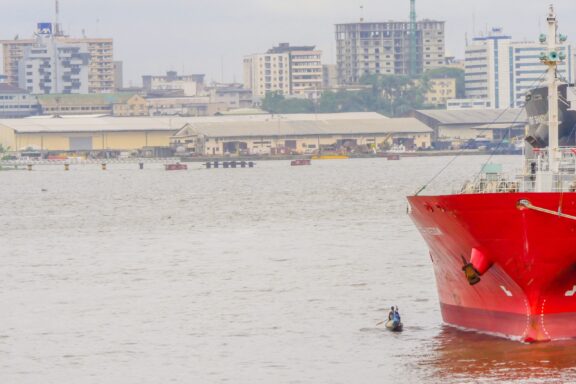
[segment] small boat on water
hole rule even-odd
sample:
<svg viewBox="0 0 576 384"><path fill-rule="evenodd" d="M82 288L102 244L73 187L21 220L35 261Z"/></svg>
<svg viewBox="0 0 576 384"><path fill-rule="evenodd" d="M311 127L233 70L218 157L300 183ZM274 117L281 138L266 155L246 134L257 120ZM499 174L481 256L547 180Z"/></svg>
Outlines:
<svg viewBox="0 0 576 384"><path fill-rule="evenodd" d="M309 159L297 159L291 161L291 166L298 166L311 165L311 160Z"/></svg>
<svg viewBox="0 0 576 384"><path fill-rule="evenodd" d="M390 331L395 332L401 332L403 329L403 325L401 321L401 317L399 313L398 308L393 306L390 311L388 315L388 319L386 320L381 321L376 325L379 325L383 323L385 323L385 327Z"/></svg>
<svg viewBox="0 0 576 384"><path fill-rule="evenodd" d="M392 320L388 320L385 325L385 327L389 330L393 332L401 332L403 329L403 325L401 321Z"/></svg>
<svg viewBox="0 0 576 384"><path fill-rule="evenodd" d="M400 155L398 154L389 154L386 156L387 160L400 160Z"/></svg>
<svg viewBox="0 0 576 384"><path fill-rule="evenodd" d="M165 170L168 171L186 170L188 169L186 164L176 163L174 164L165 164Z"/></svg>

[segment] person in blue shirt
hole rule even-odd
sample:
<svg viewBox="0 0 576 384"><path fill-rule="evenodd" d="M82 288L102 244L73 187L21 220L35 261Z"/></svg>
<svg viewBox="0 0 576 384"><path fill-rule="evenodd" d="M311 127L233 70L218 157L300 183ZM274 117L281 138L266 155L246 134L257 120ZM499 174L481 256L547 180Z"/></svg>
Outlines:
<svg viewBox="0 0 576 384"><path fill-rule="evenodd" d="M392 306L389 313L388 318L388 320L393 320L394 318L395 310L394 306Z"/></svg>
<svg viewBox="0 0 576 384"><path fill-rule="evenodd" d="M400 315L398 311L398 307L396 307L393 313L392 319L395 325L396 325L400 323L401 319Z"/></svg>

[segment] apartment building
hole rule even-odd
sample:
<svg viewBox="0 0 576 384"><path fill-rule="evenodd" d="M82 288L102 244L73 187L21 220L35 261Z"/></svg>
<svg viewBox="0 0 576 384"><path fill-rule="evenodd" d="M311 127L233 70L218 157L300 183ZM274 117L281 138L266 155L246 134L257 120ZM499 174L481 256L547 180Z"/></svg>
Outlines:
<svg viewBox="0 0 576 384"><path fill-rule="evenodd" d="M89 70L89 93L110 93L115 91L115 79L113 51L113 39L109 38L76 38L64 37L63 42L67 44L87 44L90 55Z"/></svg>
<svg viewBox="0 0 576 384"><path fill-rule="evenodd" d="M40 108L37 98L31 95L26 91L0 81L0 118L21 118L39 114Z"/></svg>
<svg viewBox="0 0 576 384"><path fill-rule="evenodd" d="M428 84L429 88L425 95L425 104L438 107L441 106L445 106L447 101L456 97L456 78L437 78L435 79L429 79Z"/></svg>
<svg viewBox="0 0 576 384"><path fill-rule="evenodd" d="M228 109L251 108L253 103L252 94L251 90L243 88L242 84L237 84L233 83L231 84L214 84L207 88L206 91L210 98L210 103L225 103Z"/></svg>
<svg viewBox="0 0 576 384"><path fill-rule="evenodd" d="M527 90L537 87L542 81L546 72L546 66L540 62L540 53L546 51L546 46L538 42L514 42L511 36L505 35L501 28L494 28L484 36L477 37L466 47L465 64L465 76L466 98L477 100L485 100L491 108L523 107L524 103L524 97ZM566 56L566 60L558 66L558 75L570 84L574 81L573 54L573 47L569 44L563 43L559 50Z"/></svg>
<svg viewBox="0 0 576 384"><path fill-rule="evenodd" d="M34 45L22 48L23 56L18 63L18 81L19 87L33 94L84 94L89 92L89 70L90 54L86 43L73 44L60 42L51 38L39 36Z"/></svg>
<svg viewBox="0 0 576 384"><path fill-rule="evenodd" d="M148 75L142 76L144 89L149 93L160 92L172 93L176 92L183 96L191 97L203 95L204 81L205 75L203 74L180 75L175 71L169 71L164 75Z"/></svg>
<svg viewBox="0 0 576 384"><path fill-rule="evenodd" d="M88 69L88 92L93 93L109 93L115 91L114 76L113 39L109 38L90 38L86 37L78 38L74 38L60 34L51 35L51 28L49 33L42 33L43 35L48 36L56 42L63 45L69 44L72 45L85 44L90 55ZM7 82L12 85L18 86L19 82L19 62L24 57L24 53L26 49L35 45L37 41L36 39L19 39L17 35L14 40L0 40L3 47L3 58L4 72L7 77Z"/></svg>
<svg viewBox="0 0 576 384"><path fill-rule="evenodd" d="M283 43L262 54L249 55L244 58L244 85L246 89L251 89L254 97L263 97L269 92L279 92L283 95L299 95L313 98L318 96L322 88L323 78L322 53L313 46L291 46L287 43Z"/></svg>
<svg viewBox="0 0 576 384"><path fill-rule="evenodd" d="M405 22L391 21L387 22L368 22L336 24L336 39L338 79L340 84L357 84L364 75L383 74L410 75L410 22ZM418 74L427 70L443 66L445 62L445 50L444 21L423 20L416 23L416 69Z"/></svg>

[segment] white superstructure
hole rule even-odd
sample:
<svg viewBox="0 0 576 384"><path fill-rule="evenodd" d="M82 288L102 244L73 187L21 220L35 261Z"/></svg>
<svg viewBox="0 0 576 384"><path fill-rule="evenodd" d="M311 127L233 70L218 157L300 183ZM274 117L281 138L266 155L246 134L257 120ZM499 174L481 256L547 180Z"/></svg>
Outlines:
<svg viewBox="0 0 576 384"><path fill-rule="evenodd" d="M465 75L466 97L469 99L486 100L490 108L522 107L524 103L524 98L527 91L534 88L546 80L545 76L547 68L540 60L540 54L543 46L538 42L514 42L511 37L503 34L501 29L495 28L485 36L474 38L472 43L466 47ZM568 83L574 82L573 55L573 47L569 44L563 42L558 45L557 50L566 56L566 60L558 64L558 76Z"/></svg>

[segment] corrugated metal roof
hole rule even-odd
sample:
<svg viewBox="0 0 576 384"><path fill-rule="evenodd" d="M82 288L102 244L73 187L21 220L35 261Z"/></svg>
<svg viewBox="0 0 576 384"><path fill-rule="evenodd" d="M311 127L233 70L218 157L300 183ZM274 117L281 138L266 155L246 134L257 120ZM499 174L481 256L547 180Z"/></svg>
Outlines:
<svg viewBox="0 0 576 384"><path fill-rule="evenodd" d="M505 110L491 109L484 109L480 110L474 109L468 109L464 110L418 110L417 112L422 115L435 120L441 125L472 124L509 123L527 123L527 116L524 109L509 109Z"/></svg>
<svg viewBox="0 0 576 384"><path fill-rule="evenodd" d="M526 122L518 122L514 123L495 123L483 124L471 127L471 128L476 129L502 129L517 128L524 129Z"/></svg>
<svg viewBox="0 0 576 384"><path fill-rule="evenodd" d="M426 125L413 118L390 119L376 113L343 113L341 114L316 114L231 116L203 117L133 117L125 118L103 117L96 117L8 119L0 120L0 125L10 128L22 133L113 131L177 131L188 124L207 135L214 136L229 136L279 134L286 135L288 131L292 134L386 133L393 132L428 132L432 131Z"/></svg>
<svg viewBox="0 0 576 384"><path fill-rule="evenodd" d="M191 133L200 134L211 137L219 137L223 138L238 137L279 136L336 135L354 134L361 135L399 133L428 133L432 131L429 127L414 118L399 118L395 119L368 119L346 120L319 120L297 121L273 121L251 122L217 123L190 123L180 131L176 136L186 136Z"/></svg>
<svg viewBox="0 0 576 384"><path fill-rule="evenodd" d="M116 93L112 94L55 94L39 95L37 96L40 104L44 107L56 107L60 105L65 106L76 105L80 106L87 105L108 105L126 102L136 94L133 93Z"/></svg>

